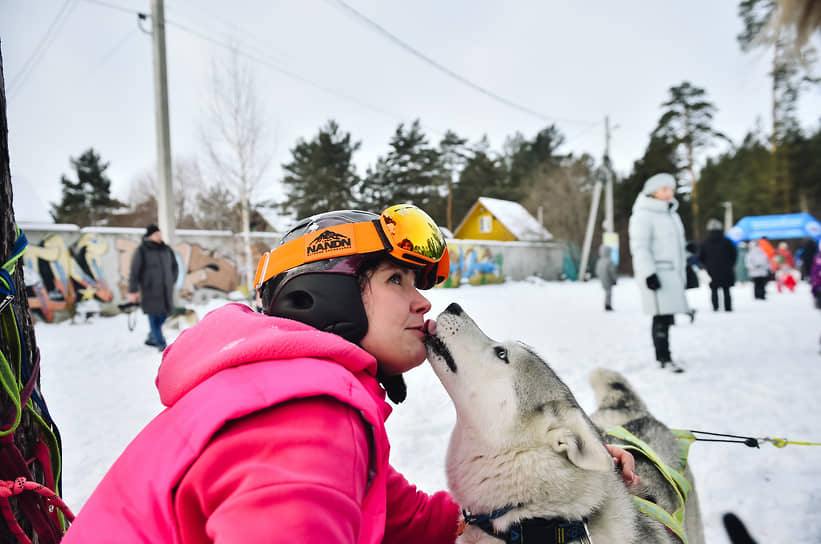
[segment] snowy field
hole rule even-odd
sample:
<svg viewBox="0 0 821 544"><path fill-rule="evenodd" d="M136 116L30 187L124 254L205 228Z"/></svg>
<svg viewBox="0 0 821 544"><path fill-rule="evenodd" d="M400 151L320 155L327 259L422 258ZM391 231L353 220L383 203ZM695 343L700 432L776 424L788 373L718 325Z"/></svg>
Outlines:
<svg viewBox="0 0 821 544"><path fill-rule="evenodd" d="M821 382L821 357L818 351L821 312L813 308L808 286L802 283L795 293L776 293L773 284L768 285L768 301L753 301L751 283L734 287L734 313L712 312L707 287L687 292L698 313L694 324L680 315L670 333L673 356L688 369L680 376L656 368L649 329L651 319L641 313L636 286L631 279L621 279L613 292L615 312L603 312L603 293L597 280L586 284L535 281L428 291L434 317L451 302L458 302L493 339L518 339L534 347L569 385L584 408L593 412L595 402L586 378L591 370L602 365L624 373L657 417L672 427L762 437L780 437L798 441L821 442L821 428L818 423ZM89 323L37 324L36 333L42 354L42 388L49 407L60 428L64 447L64 495L75 514L127 443L161 408L154 381L161 354L143 345L148 321L140 314L135 332L128 332L125 316L98 318ZM743 518L757 542L821 543L821 447L791 445L781 450L765 442L758 450L743 445L700 442L692 445L690 459L701 502L708 543L728 542L720 519L729 510ZM449 399L426 363L408 374L408 400L396 408L388 423L393 465L426 492L447 488L443 467L449 436L455 417ZM215 302L196 310L202 315L219 304Z"/></svg>

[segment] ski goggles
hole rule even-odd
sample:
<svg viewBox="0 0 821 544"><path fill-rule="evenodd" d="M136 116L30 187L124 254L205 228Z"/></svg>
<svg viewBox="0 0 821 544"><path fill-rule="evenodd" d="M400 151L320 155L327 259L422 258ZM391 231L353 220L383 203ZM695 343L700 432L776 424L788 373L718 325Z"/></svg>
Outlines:
<svg viewBox="0 0 821 544"><path fill-rule="evenodd" d="M257 289L267 280L283 272L310 262L366 253L385 252L400 263L416 270L416 288L429 289L449 276L449 253L444 237L434 221L418 207L408 204L390 206L380 214L377 220L340 224L314 231L289 241L263 255L258 264L254 284Z"/></svg>

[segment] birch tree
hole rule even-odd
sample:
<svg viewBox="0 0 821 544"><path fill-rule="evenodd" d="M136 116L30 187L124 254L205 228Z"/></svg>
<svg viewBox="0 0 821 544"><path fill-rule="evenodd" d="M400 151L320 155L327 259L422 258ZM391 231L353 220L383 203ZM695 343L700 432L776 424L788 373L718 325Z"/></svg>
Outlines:
<svg viewBox="0 0 821 544"><path fill-rule="evenodd" d="M264 110L257 97L254 77L248 66L240 63L237 52L233 50L229 61L213 63L211 72L209 109L206 122L202 129L202 136L216 183L232 191L239 204L244 256L243 273L244 283L251 293L254 269L251 259L252 252L250 236L251 202L264 179L274 151L269 147Z"/></svg>

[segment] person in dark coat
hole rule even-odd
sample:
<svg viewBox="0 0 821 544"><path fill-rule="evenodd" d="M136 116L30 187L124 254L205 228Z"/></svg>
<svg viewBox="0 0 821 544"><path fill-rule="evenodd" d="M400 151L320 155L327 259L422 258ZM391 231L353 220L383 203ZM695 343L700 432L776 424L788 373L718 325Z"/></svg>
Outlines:
<svg viewBox="0 0 821 544"><path fill-rule="evenodd" d="M145 345L155 346L162 352L166 347L166 342L162 332L162 325L174 308L173 298L174 287L178 274L178 264L173 250L163 242L161 232L156 225L151 224L147 227L143 241L133 255L130 270L128 300L133 303L137 301L139 291L142 311L148 316L150 331Z"/></svg>
<svg viewBox="0 0 821 544"><path fill-rule="evenodd" d="M801 253L801 264L800 268L802 280L809 280L811 277L811 270L815 256L818 251L818 245L815 240L811 238L807 238L803 242L800 249ZM798 256L798 252L796 252L796 256Z"/></svg>
<svg viewBox="0 0 821 544"><path fill-rule="evenodd" d="M714 311L718 311L719 307L718 290L723 290L724 311L732 311L732 305L730 288L735 282L735 273L734 269L737 257L737 250L735 244L724 235L721 222L716 219L710 219L707 224L707 235L699 250L699 259L703 267L708 273L711 279L710 285L711 291L711 300Z"/></svg>

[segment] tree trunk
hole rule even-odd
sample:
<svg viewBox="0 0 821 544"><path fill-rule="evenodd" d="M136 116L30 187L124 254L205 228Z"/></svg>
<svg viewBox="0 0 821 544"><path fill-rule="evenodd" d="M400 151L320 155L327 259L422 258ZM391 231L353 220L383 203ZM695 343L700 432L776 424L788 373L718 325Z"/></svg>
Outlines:
<svg viewBox="0 0 821 544"><path fill-rule="evenodd" d="M2 56L0 49L0 207L3 211L0 221L0 266L11 257L16 238L16 231L13 207L8 148L8 132ZM16 294L11 303L18 322L22 352L28 355L27 359L31 366L36 359L36 349L35 336L24 285L22 260L19 260L12 277ZM13 440L25 460L35 458L34 448L42 434L38 426L27 410L23 410L21 421L14 434ZM10 503L16 519L26 534L36 542L31 523L21 515L18 498L24 495L10 497ZM10 414L14 414L15 408L5 390L0 387L0 418L3 424L9 424ZM14 339L6 336L0 326L0 348L8 361L10 358ZM28 465L33 480L45 485L45 474L39 462L35 461ZM0 542L17 542L16 538L9 530L5 521L0 517ZM39 394L40 388L40 381L38 375L35 388ZM3 479L14 479L4 475Z"/></svg>

